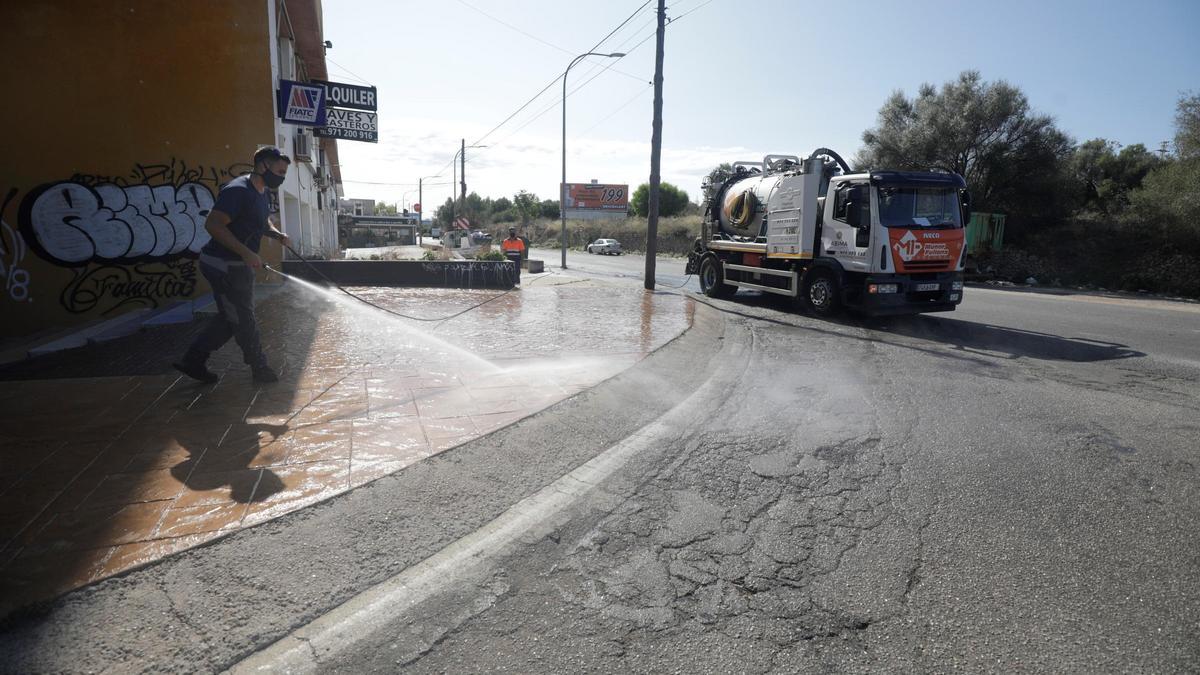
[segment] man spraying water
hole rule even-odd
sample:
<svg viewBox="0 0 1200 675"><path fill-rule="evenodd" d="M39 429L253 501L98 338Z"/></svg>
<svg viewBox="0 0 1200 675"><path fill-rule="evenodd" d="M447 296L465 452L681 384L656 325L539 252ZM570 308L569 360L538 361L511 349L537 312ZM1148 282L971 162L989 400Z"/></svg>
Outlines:
<svg viewBox="0 0 1200 675"><path fill-rule="evenodd" d="M205 222L205 228L213 239L201 249L199 260L200 271L212 288L218 312L195 339L180 361L173 364L177 370L201 382L214 383L219 377L205 366L209 355L233 337L241 348L245 363L251 367L254 381L262 383L276 382L278 377L268 364L262 349L254 311L253 295L255 271L264 265L258 254L262 237L267 236L289 244L289 238L268 221L269 205L266 189L277 189L283 183L291 160L273 145L258 148L253 157L253 172L234 179L221 188L215 203Z"/></svg>

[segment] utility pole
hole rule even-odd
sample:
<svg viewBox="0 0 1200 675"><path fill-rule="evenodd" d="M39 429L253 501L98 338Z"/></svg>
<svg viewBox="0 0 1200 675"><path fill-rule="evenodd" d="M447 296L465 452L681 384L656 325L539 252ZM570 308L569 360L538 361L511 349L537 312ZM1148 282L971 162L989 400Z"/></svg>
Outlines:
<svg viewBox="0 0 1200 675"><path fill-rule="evenodd" d="M424 203L423 198L423 177L420 177L418 183L418 198L417 207L418 221L416 230L418 245L422 245L423 225L423 215L422 211Z"/></svg>
<svg viewBox="0 0 1200 675"><path fill-rule="evenodd" d="M460 164L461 196L465 208L465 200L467 195L466 191L465 172L465 151L466 147L464 138L462 141Z"/></svg>
<svg viewBox="0 0 1200 675"><path fill-rule="evenodd" d="M656 62L654 80L651 169L649 188L647 236L644 289L654 291L656 270L656 244L659 209L660 170L662 137L663 73L665 26L665 0L658 0L656 46Z"/></svg>

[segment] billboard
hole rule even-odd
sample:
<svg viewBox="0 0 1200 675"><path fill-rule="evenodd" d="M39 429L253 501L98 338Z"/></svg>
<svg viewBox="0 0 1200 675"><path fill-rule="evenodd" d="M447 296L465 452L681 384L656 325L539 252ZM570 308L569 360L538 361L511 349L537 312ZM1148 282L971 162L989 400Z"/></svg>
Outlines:
<svg viewBox="0 0 1200 675"><path fill-rule="evenodd" d="M566 183L566 192L565 209L572 211L616 211L624 214L628 209L629 192L627 184L604 184L590 183L584 184Z"/></svg>

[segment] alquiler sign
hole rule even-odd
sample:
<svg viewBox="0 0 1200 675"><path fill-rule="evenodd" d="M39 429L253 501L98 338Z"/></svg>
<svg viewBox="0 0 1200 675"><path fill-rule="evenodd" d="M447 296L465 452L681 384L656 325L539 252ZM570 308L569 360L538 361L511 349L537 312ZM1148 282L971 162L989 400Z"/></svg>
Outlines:
<svg viewBox="0 0 1200 675"><path fill-rule="evenodd" d="M325 111L324 125L314 127L313 134L318 137L369 142L378 142L377 91L375 87L325 81L314 81L314 85L322 87L324 91Z"/></svg>
<svg viewBox="0 0 1200 675"><path fill-rule="evenodd" d="M351 84L317 80L312 83L324 87L326 106L340 108L369 111L377 111L377 89L373 86L363 86Z"/></svg>

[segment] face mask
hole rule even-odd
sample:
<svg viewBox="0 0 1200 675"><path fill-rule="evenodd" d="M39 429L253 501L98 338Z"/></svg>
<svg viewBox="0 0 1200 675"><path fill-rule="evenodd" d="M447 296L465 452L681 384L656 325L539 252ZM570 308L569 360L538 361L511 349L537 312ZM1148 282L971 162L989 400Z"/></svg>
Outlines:
<svg viewBox="0 0 1200 675"><path fill-rule="evenodd" d="M261 176L266 186L271 189L278 189L283 183L286 177L275 173L268 168Z"/></svg>

